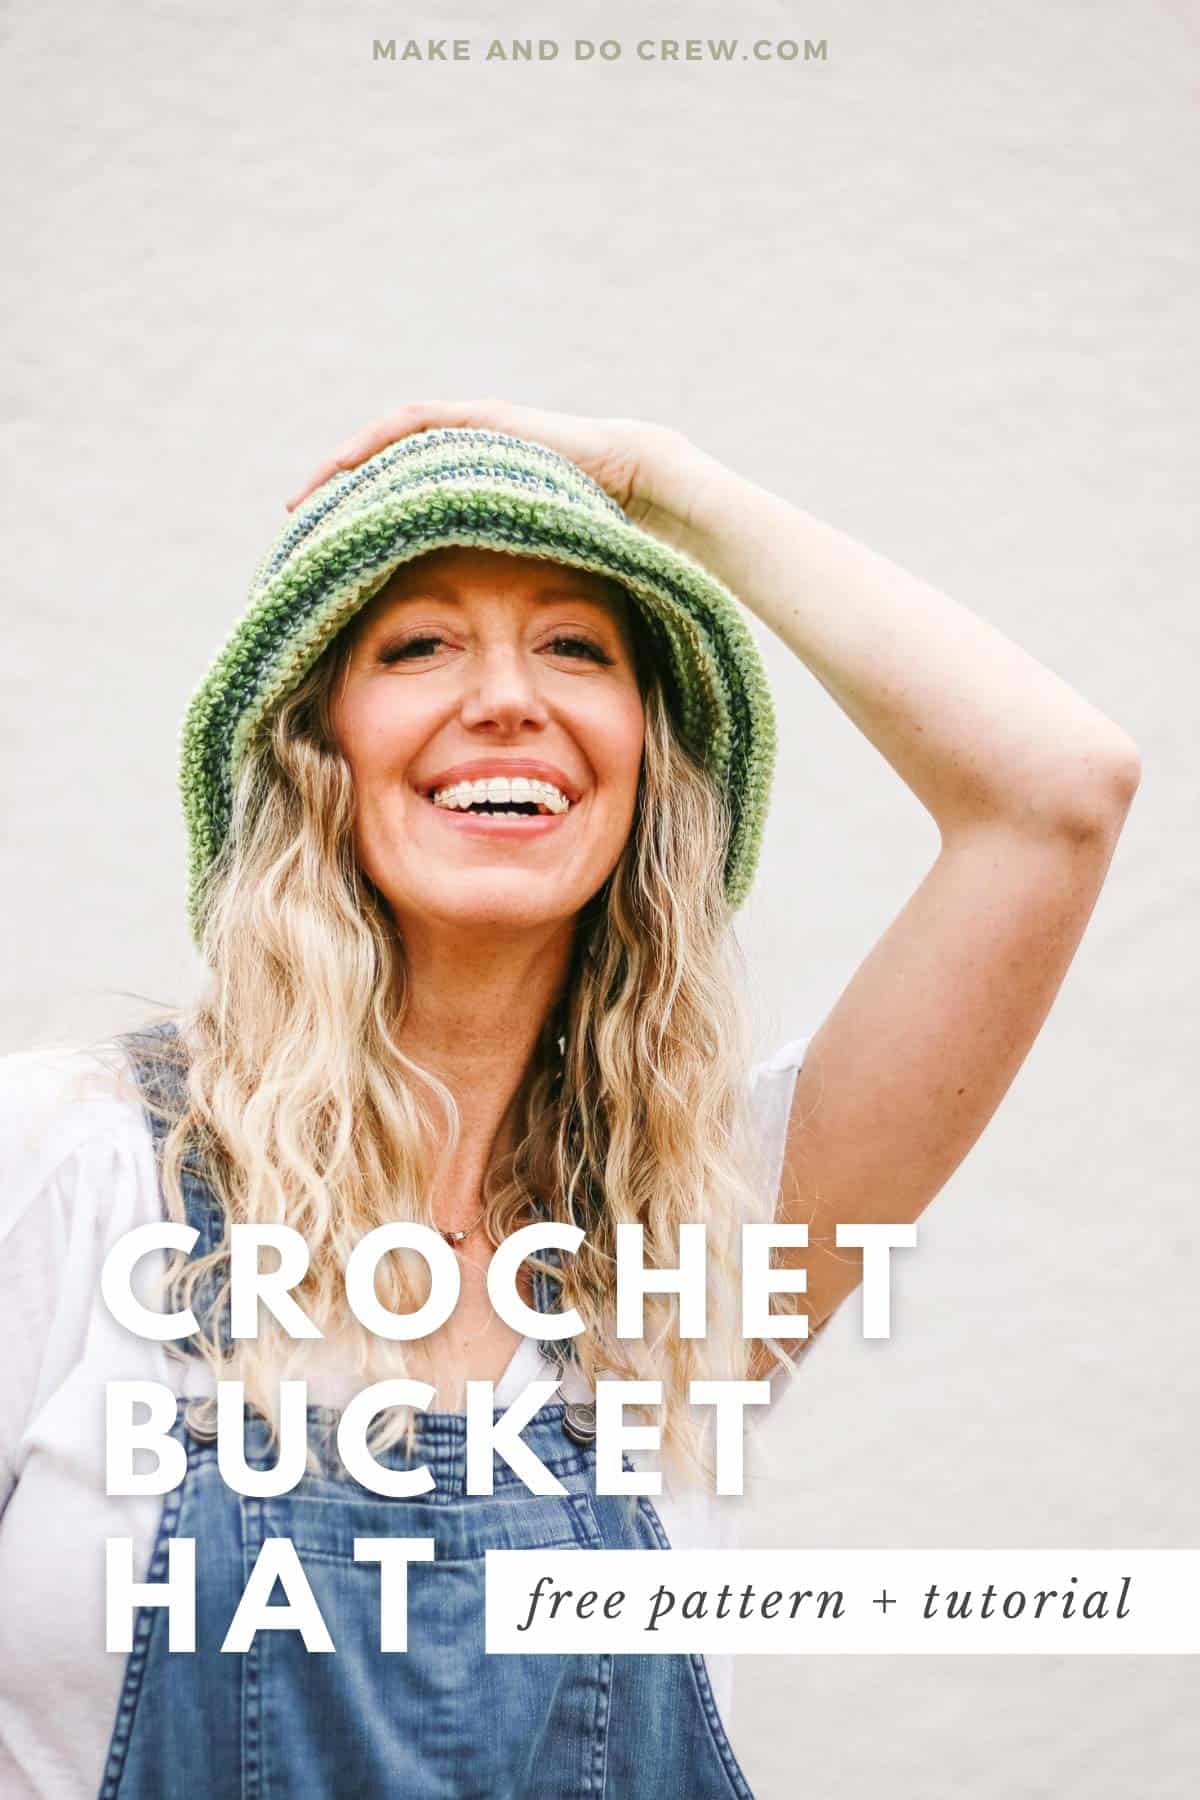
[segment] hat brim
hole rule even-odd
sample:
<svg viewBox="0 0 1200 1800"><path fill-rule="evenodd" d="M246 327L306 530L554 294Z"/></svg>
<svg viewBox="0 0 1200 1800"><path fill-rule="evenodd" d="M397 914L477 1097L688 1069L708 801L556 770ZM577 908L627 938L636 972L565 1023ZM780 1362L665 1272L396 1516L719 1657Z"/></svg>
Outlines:
<svg viewBox="0 0 1200 1800"><path fill-rule="evenodd" d="M600 515L591 507L542 495L516 493L503 483L445 481L381 496L347 515L332 511L282 561L268 557L261 566L249 606L189 705L183 729L181 787L189 839L189 918L197 933L201 885L227 831L237 768L280 702L297 686L335 637L403 564L439 548L475 546L553 561L611 577L629 592L655 643L682 739L728 795L731 821L724 885L731 908L741 904L754 876L766 813L776 749L774 713L764 665L741 608L731 593L701 565L635 526L618 508Z"/></svg>

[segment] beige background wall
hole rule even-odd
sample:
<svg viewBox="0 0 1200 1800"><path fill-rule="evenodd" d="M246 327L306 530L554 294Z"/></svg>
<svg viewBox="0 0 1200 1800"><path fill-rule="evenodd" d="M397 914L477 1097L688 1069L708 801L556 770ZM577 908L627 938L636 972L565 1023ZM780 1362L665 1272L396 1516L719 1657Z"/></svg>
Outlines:
<svg viewBox="0 0 1200 1800"><path fill-rule="evenodd" d="M770 1472L749 1509L753 1541L801 1545L1196 1546L1197 1392L1195 1143L1188 1126L1196 1060L1194 791L1194 578L1197 13L1184 1L813 3L402 8L313 2L20 4L6 20L8 414L4 534L4 1051L109 1031L194 991L173 770L177 724L191 688L228 627L291 489L345 433L407 398L494 392L538 405L658 419L960 598L1072 682L1138 739L1146 776L1109 882L1065 990L999 1118L923 1221L919 1251L900 1259L891 1341L862 1343L856 1299L844 1307L770 1425ZM741 1665L734 1741L759 1795L915 1800L1182 1796L1200 1766L1195 1665L1181 1658L760 1659ZM781 774L757 892L740 926L756 988L760 1048L811 1030L929 864L936 839L918 805L790 653L768 641L782 724ZM632 45L644 35L825 38L827 63L638 64ZM445 67L370 63L372 35L469 36L477 61ZM519 68L478 61L494 34L558 38L558 62ZM571 62L574 36L622 40L619 64Z"/></svg>

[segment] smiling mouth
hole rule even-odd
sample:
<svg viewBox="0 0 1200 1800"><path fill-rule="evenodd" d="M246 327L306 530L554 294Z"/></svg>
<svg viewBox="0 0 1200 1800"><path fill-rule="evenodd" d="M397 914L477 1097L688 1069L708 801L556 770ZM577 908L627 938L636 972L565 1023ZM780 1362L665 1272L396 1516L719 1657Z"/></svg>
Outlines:
<svg viewBox="0 0 1200 1800"><path fill-rule="evenodd" d="M573 804L568 794L555 783L535 777L521 775L513 777L484 777L474 780L466 779L425 789L424 796L437 810L461 817L524 819L561 816L570 810Z"/></svg>
<svg viewBox="0 0 1200 1800"><path fill-rule="evenodd" d="M463 835L489 838L494 840L534 838L555 832L576 811L576 802L556 809L542 800L494 801L488 799L474 800L455 806L435 803L431 794L422 795L432 812L452 830Z"/></svg>
<svg viewBox="0 0 1200 1800"><path fill-rule="evenodd" d="M438 806L430 799L430 804L435 806L435 810L457 813L461 816L527 817L554 816L547 807L531 802L473 802L464 807L450 808Z"/></svg>

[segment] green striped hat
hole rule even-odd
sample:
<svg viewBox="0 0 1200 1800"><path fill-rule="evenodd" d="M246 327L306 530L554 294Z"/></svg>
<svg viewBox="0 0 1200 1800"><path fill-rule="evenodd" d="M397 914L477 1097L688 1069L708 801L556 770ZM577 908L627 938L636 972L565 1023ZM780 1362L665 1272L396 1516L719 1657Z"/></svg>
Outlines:
<svg viewBox="0 0 1200 1800"><path fill-rule="evenodd" d="M738 907L750 889L759 851L775 759L775 721L765 668L741 607L732 594L697 562L638 528L600 486L568 460L543 445L486 430L433 429L399 439L353 470L340 472L309 496L290 517L254 574L247 609L194 695L182 731L181 791L189 841L189 917L195 936L200 932L203 882L228 830L234 781L247 748L340 630L405 562L445 546L475 546L548 560L608 576L625 588L648 629L681 738L727 792L733 821L724 875L729 905Z"/></svg>

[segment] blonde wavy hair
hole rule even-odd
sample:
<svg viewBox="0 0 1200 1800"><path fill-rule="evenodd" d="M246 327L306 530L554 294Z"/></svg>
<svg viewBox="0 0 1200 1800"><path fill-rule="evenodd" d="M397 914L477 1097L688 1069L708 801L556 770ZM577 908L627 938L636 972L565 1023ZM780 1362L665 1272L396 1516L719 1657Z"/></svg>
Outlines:
<svg viewBox="0 0 1200 1800"><path fill-rule="evenodd" d="M480 1200L493 1244L537 1217L582 1226L586 1239L560 1266L533 1261L562 1280L560 1305L577 1307L586 1327L570 1348L590 1385L599 1377L663 1381L663 1405L641 1415L662 1427L662 1467L669 1480L712 1479L712 1410L689 1405L691 1378L744 1379L748 1362L740 1310L741 1224L773 1216L749 1116L742 962L722 884L729 820L723 795L681 742L642 624L630 606L646 729L634 824L615 869L579 915L568 983L545 1021L518 1098L516 1148L489 1171ZM212 972L198 1007L178 1020L187 1063L186 1106L166 1135L161 1173L169 1216L185 1219L180 1170L196 1152L226 1215L223 1244L206 1256L173 1258L166 1274L176 1305L191 1304L201 1283L216 1296L213 1320L226 1302L229 1224L288 1224L307 1241L310 1267L295 1296L324 1336L347 1344L363 1384L412 1372L404 1344L377 1338L352 1315L344 1294L344 1263L363 1234L397 1219L434 1225L428 1198L439 1153L452 1154L461 1127L451 1090L399 1048L409 991L405 948L385 900L355 860L353 781L331 731L331 706L352 642L345 630L278 710L239 768L229 834L204 890L202 949ZM680 1339L676 1295L647 1295L644 1340L615 1335L615 1227L640 1222L646 1266L676 1266L681 1224L707 1225L708 1336ZM279 1432L278 1380L302 1373L306 1346L293 1342L263 1307L259 1336L221 1348L214 1325L188 1343L218 1378L244 1381L247 1401ZM394 1253L380 1262L377 1291L385 1307L409 1313L429 1291L424 1261ZM413 1437L412 1409L390 1409L374 1422L373 1449ZM461 1404L462 1394L439 1389L438 1405Z"/></svg>

